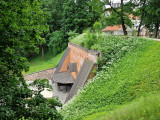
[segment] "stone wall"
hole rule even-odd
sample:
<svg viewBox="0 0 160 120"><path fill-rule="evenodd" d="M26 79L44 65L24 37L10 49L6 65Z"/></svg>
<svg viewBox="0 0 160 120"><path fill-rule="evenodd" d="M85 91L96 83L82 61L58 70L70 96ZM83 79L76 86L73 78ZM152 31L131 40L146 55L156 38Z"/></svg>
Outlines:
<svg viewBox="0 0 160 120"><path fill-rule="evenodd" d="M26 75L24 75L24 79L27 81L34 81L36 79L46 79L51 80L56 69L55 67L53 68L48 69L41 71L37 72Z"/></svg>
<svg viewBox="0 0 160 120"><path fill-rule="evenodd" d="M89 59L96 63L97 63L97 58L100 54L100 52L92 50L89 50L79 45L69 42L68 45L68 46L70 49L69 53L66 58L60 70L60 72L62 72L67 71L68 63L77 63L77 68L78 72L73 72L71 73L74 79L76 79L76 77L78 74L83 63L85 59Z"/></svg>

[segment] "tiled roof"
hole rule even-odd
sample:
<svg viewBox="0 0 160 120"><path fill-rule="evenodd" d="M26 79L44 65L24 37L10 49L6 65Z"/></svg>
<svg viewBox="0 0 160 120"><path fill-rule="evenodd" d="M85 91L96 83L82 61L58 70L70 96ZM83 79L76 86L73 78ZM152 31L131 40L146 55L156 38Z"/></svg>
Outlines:
<svg viewBox="0 0 160 120"><path fill-rule="evenodd" d="M127 16L131 19L141 20L140 19L140 18L136 16L135 16L132 14L131 14Z"/></svg>
<svg viewBox="0 0 160 120"><path fill-rule="evenodd" d="M61 72L63 73L54 74L53 78L53 82L54 81L58 83L67 84L74 83L74 80L72 76L69 72Z"/></svg>
<svg viewBox="0 0 160 120"><path fill-rule="evenodd" d="M121 29L122 27L122 25L117 25L113 26L109 26L105 28L102 30L103 32L108 31L117 31Z"/></svg>
<svg viewBox="0 0 160 120"><path fill-rule="evenodd" d="M69 93L66 99L65 103L68 101L77 93L78 89L82 88L82 86L83 88L85 84L93 68L95 64L94 62L88 59L85 59L78 75Z"/></svg>
<svg viewBox="0 0 160 120"><path fill-rule="evenodd" d="M77 72L77 63L68 63L68 66L69 72Z"/></svg>

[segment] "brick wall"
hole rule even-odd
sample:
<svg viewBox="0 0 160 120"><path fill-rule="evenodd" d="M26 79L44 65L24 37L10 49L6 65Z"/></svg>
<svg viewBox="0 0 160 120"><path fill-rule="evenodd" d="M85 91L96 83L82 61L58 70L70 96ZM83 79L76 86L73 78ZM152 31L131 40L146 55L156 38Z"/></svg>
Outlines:
<svg viewBox="0 0 160 120"><path fill-rule="evenodd" d="M24 76L24 79L27 81L34 81L36 79L46 79L51 80L56 69L57 68L52 68L50 69L49 69L37 72L29 74Z"/></svg>
<svg viewBox="0 0 160 120"><path fill-rule="evenodd" d="M77 77L78 73L79 72L82 65L85 59L89 59L96 63L97 63L97 57L99 56L99 52L91 50L87 50L87 49L79 45L72 43L70 43L69 41L68 46L70 49L70 51L65 60L60 70L60 72L62 72L67 71L68 63L77 63L77 69L78 71L78 72L72 72L73 73L71 73L74 79L76 79L76 75Z"/></svg>

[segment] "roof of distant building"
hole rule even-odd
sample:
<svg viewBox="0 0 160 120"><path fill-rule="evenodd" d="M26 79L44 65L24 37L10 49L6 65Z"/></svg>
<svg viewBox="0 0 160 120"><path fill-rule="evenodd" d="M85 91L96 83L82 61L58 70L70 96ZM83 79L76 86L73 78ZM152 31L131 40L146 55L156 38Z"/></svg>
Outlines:
<svg viewBox="0 0 160 120"><path fill-rule="evenodd" d="M113 26L109 26L105 28L102 30L103 32L108 31L117 31L121 29L122 27L122 25L117 25Z"/></svg>
<svg viewBox="0 0 160 120"><path fill-rule="evenodd" d="M141 20L140 19L140 17L135 16L132 14L131 14L127 16L131 19Z"/></svg>

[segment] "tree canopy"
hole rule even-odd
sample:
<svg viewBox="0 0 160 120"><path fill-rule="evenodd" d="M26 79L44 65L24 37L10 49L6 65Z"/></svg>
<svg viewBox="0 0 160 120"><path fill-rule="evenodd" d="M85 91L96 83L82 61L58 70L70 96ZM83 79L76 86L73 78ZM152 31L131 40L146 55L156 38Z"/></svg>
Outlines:
<svg viewBox="0 0 160 120"><path fill-rule="evenodd" d="M89 27L93 27L91 26L98 20L102 13L102 5L103 5L101 1L100 0L94 1L96 0L87 0L89 1L83 0L75 0L77 1L72 0L68 0L63 6L64 11L63 13L62 26L62 30L66 31L64 32L69 32L70 30L74 31L75 29L78 33L82 33L83 30Z"/></svg>
<svg viewBox="0 0 160 120"><path fill-rule="evenodd" d="M60 106L59 102L53 99L49 100L49 101L39 94L39 92L36 94L29 89L23 77L22 72L23 70L26 71L28 70L28 64L27 59L24 57L27 51L28 52L38 51L37 45L44 43L45 39L41 37L42 34L48 31L48 26L46 23L46 12L42 11L41 7L42 3L42 0L37 1L33 0L2 0L0 3L0 34L1 32L0 39L1 39L0 44L0 52L1 50L0 57L0 119L19 119L23 117L27 119L27 118L32 119L44 119L52 117L51 119L62 118L57 112L54 106L56 105ZM46 87L41 84L41 88ZM46 110L46 113L42 112ZM46 83L45 81L41 83ZM48 87L50 86L45 86Z"/></svg>

